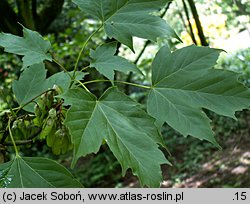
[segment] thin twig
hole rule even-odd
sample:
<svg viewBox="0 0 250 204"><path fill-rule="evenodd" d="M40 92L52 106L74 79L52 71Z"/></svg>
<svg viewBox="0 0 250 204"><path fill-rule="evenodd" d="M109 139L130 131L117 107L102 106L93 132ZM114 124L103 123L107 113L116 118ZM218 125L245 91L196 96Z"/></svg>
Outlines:
<svg viewBox="0 0 250 204"><path fill-rule="evenodd" d="M29 138L26 140L17 140L15 141L15 145L18 146L24 145L32 143L34 138L38 136L42 130L42 128L39 128L35 133L31 134ZM5 142L3 145L6 146L13 146L13 143L10 141Z"/></svg>
<svg viewBox="0 0 250 204"><path fill-rule="evenodd" d="M32 143L34 141L32 140L16 140L15 143L16 146L20 146ZM13 146L13 143L11 141L8 141L2 145L6 146Z"/></svg>
<svg viewBox="0 0 250 204"><path fill-rule="evenodd" d="M32 102L45 93L50 92L48 91L52 91L55 89L50 89L48 90L43 92L37 96L33 98L29 101L21 106L17 107L18 108L13 108L13 112L15 110L17 110L15 114L17 114L19 111Z"/></svg>

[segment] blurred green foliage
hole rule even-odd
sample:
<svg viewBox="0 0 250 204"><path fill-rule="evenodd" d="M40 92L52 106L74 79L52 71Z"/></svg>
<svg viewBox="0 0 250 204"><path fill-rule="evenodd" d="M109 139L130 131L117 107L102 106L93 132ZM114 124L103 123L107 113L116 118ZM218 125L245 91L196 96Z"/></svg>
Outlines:
<svg viewBox="0 0 250 204"><path fill-rule="evenodd" d="M105 150L101 152L96 155L90 155L90 156L86 158L82 158L78 163L78 165L73 172L74 174L78 176L78 180L86 186L84 187L100 187L98 186L107 187L119 187L120 183L118 182L122 180L121 172L121 168L119 163L115 158L110 150L104 146L105 147L101 150Z"/></svg>
<svg viewBox="0 0 250 204"><path fill-rule="evenodd" d="M15 104L15 100L14 100L11 88L12 81L17 78L16 77L18 74L19 76L19 71L21 66L21 62L19 58L15 56L8 54L0 54L0 112L13 106ZM19 67L17 70L16 67Z"/></svg>
<svg viewBox="0 0 250 204"><path fill-rule="evenodd" d="M240 73L240 75L239 80L240 80L248 86L250 86L250 49L243 49L245 50L240 50L233 54L226 54L222 56L217 65L216 68L225 69Z"/></svg>

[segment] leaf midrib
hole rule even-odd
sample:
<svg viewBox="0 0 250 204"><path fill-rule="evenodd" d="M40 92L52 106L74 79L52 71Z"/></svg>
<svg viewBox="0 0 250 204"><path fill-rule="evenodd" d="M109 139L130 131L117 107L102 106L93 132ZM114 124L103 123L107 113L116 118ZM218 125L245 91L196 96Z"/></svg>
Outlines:
<svg viewBox="0 0 250 204"><path fill-rule="evenodd" d="M95 102L95 107L94 105L93 111L90 112L92 112L90 117L86 119L81 119L83 118L77 119L81 121L83 120L87 120L88 121L81 135L80 143L79 144L82 144L83 143L83 139L86 131L88 129L89 123L93 117L94 114L96 109L97 103L99 101L93 101L91 102ZM80 153L78 153L79 151L79 146L81 145L79 145L77 151L77 155ZM72 142L75 146L76 145L74 140L72 140ZM80 110L76 110L77 112ZM73 107L72 110L74 110ZM76 121L75 119L74 121Z"/></svg>
<svg viewBox="0 0 250 204"><path fill-rule="evenodd" d="M129 5L127 4L131 1L129 0L123 5L123 6L118 9L113 13L112 14L110 17L105 20L103 19L102 23L103 21L103 24L107 22L116 14L123 8L127 5ZM103 14L103 9L102 12Z"/></svg>
<svg viewBox="0 0 250 204"><path fill-rule="evenodd" d="M116 131L114 127L113 127L111 122L109 120L107 116L101 107L99 106L100 109L107 121L109 125L114 132L117 137L118 139L119 137L120 142L125 146L130 155L132 155L134 158L138 163L139 165L140 163L141 168L145 170L144 166L143 165L140 161L138 161L136 156L132 153L134 152L129 149L131 148L127 148L129 147L125 144L124 143L120 136ZM106 105L103 103L102 105L107 107L111 109L115 112L117 112L120 116L121 114L121 113L111 107Z"/></svg>
<svg viewBox="0 0 250 204"><path fill-rule="evenodd" d="M172 104L172 105L176 111L177 112L185 118L186 118L187 122L188 120L187 118L186 115L183 114L182 111L181 111L177 108L175 103L174 103L165 96L160 92L156 90L155 91L160 95L171 104ZM190 123L186 123L189 125L189 132L188 130L189 134L188 132L189 135L191 131L190 130L191 128ZM179 104L177 104L181 106L183 105Z"/></svg>
<svg viewBox="0 0 250 204"><path fill-rule="evenodd" d="M50 49L48 48L45 49L40 46L40 44L36 44L38 43L35 44L39 46L32 46L33 42L32 44L33 41L31 41L24 37L19 37L18 41L20 42L14 46L18 47L21 51L22 49L26 54L23 53L18 55L26 55L27 53L31 53L33 52L38 53L44 55L46 55L46 52ZM43 42L46 43L46 42L47 41ZM47 48L47 45L46 46Z"/></svg>
<svg viewBox="0 0 250 204"><path fill-rule="evenodd" d="M13 167L14 161L15 163L16 157L13 161L9 161L11 162L9 169L10 170L8 170L6 175L10 175L9 174L11 171Z"/></svg>
<svg viewBox="0 0 250 204"><path fill-rule="evenodd" d="M26 163L21 157L21 159L28 168L32 170L30 171L32 171L36 174L50 186L54 187L55 189L55 186L51 183L49 182L45 179L37 172L30 166L29 167L28 163Z"/></svg>
<svg viewBox="0 0 250 204"><path fill-rule="evenodd" d="M217 93L201 92L203 91L196 90L192 90L177 88L171 87L173 88L167 87L152 87L153 90L157 90L161 89L166 90L172 90L176 91L176 90L180 92L189 92L198 94L199 96L206 95L211 96L222 97L231 98L244 99L248 99L246 98L235 95L225 95ZM220 80L219 82L221 82ZM214 85L213 83L212 85Z"/></svg>
<svg viewBox="0 0 250 204"><path fill-rule="evenodd" d="M163 26L151 24L149 26L147 22L147 24L143 23L137 23L131 22L133 23L129 22L117 22L114 24L121 25L126 25L126 27L133 25L131 26L138 26L136 27L140 26L144 26L142 27L148 26L152 29L153 28L158 28L158 30L161 30L163 32L169 31L163 28Z"/></svg>
<svg viewBox="0 0 250 204"><path fill-rule="evenodd" d="M137 162L140 167L139 169L133 168L135 169L132 169L134 174L139 176L144 174L140 172L147 172L148 169L143 165L144 164L140 162L134 154L133 151L130 150L130 148L128 148L128 146L123 143L123 141L112 125L112 124L109 120L102 108L100 107L101 110L109 125L114 132L117 137L118 139L119 137L120 142L126 147L127 151L131 157L132 155L133 157ZM104 104L101 104L111 109L115 112L117 112L120 116L121 114L121 113L111 107ZM153 141L151 138L146 135L147 137ZM149 180L153 179L152 178L151 176ZM145 173L148 175L149 175L151 174ZM142 180L144 179L142 178L141 178Z"/></svg>
<svg viewBox="0 0 250 204"><path fill-rule="evenodd" d="M34 88L33 83L36 79L37 74L39 74L39 72L36 72L34 76L33 74L33 77L29 84L31 85L29 86L28 90L23 98L20 102L21 105L25 105L22 103L26 103L28 101L24 100L28 97L27 96L31 95L29 94L33 92L30 91ZM41 82L47 80L45 79L40 81L38 82ZM35 87L37 87L36 85Z"/></svg>
<svg viewBox="0 0 250 204"><path fill-rule="evenodd" d="M184 66L186 67L182 67L182 65L179 67L180 68L171 73L167 76L163 78L153 85L153 87L158 86L156 85L160 83L164 80L169 78L173 75L181 71L186 69L186 68L190 66L194 63L196 63L200 61L204 58L215 53L212 52L210 53L205 55L201 57L197 60L196 61L192 61L186 65ZM213 65L211 65L209 69L208 67L207 70L210 70ZM184 61L188 58L185 58L185 60L182 59L183 65L184 63ZM173 57L174 53L171 53L171 58ZM177 61L177 59L174 60ZM173 65L174 67L174 64Z"/></svg>

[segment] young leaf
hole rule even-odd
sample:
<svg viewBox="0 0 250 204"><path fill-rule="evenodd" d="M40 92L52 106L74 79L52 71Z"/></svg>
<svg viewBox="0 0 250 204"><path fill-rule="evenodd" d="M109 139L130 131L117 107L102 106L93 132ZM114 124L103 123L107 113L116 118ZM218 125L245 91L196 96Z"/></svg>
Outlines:
<svg viewBox="0 0 250 204"><path fill-rule="evenodd" d="M162 142L162 140L154 124L154 120L139 107L138 104L122 93L115 88L109 88L98 101L95 96L82 89L72 89L62 96L64 99L66 104L71 106L66 115L65 124L69 129L74 147L74 159L73 164L75 164L78 158L94 152L97 153L104 140L120 163L124 174L128 168L132 169L133 173L139 177L141 184L153 187L159 186L160 182L162 178L161 173L160 164L168 163L163 154L158 148L158 144Z"/></svg>
<svg viewBox="0 0 250 204"><path fill-rule="evenodd" d="M111 81L113 81L114 77L114 70L120 71L125 73L131 71L135 72L140 73L139 69L137 68L135 64L131 63L130 62L123 58L118 56L114 56L116 51L117 43L108 43L110 44L105 44L98 47L95 51L91 49L90 55L93 60L94 60L90 65L91 67L95 67L99 72L105 76Z"/></svg>
<svg viewBox="0 0 250 204"><path fill-rule="evenodd" d="M16 158L9 162L0 165L0 175L1 187L14 188L70 188L83 187L77 180L73 178L72 174L64 167L52 160L44 158L26 157L21 158Z"/></svg>
<svg viewBox="0 0 250 204"><path fill-rule="evenodd" d="M202 108L208 109L222 115L234 118L234 113L249 106L250 102L250 91L237 81L238 75L232 72L224 70L212 69L216 62L221 50L204 47L189 46L171 53L169 49L165 45L158 53L153 63L152 70L152 83L153 85L148 97L148 103L147 107L149 114L156 118L158 121L165 122L185 136L190 135L200 139L208 140L218 146L210 126L210 120L202 110Z"/></svg>
<svg viewBox="0 0 250 204"><path fill-rule="evenodd" d="M40 34L36 32L23 27L23 37L16 36L11 34L0 33L0 46L5 48L6 53L7 52L25 56L21 59L23 60L23 68L25 68L34 64L40 63L46 60L52 61L51 55L47 53L51 46L50 42L44 40Z"/></svg>
<svg viewBox="0 0 250 204"><path fill-rule="evenodd" d="M127 45L129 47L133 50L133 44L132 37L134 36L155 41L157 37L163 37L168 35L170 37L178 38L178 37L171 27L164 20L159 17L148 14L163 8L170 0L131 0L73 0L74 3L78 5L81 10L89 14L102 21L106 33L110 38L114 38L123 44Z"/></svg>
<svg viewBox="0 0 250 204"><path fill-rule="evenodd" d="M24 70L19 79L13 82L13 86L12 86L14 94L16 97L17 101L20 106L24 105L50 88L53 88L54 85L61 87L63 91L66 91L69 87L71 79L69 75L65 72L61 72L51 76L50 78L46 79L46 70L43 63L39 63L31 66L28 68ZM25 111L33 112L33 109L34 105L29 105L24 107ZM77 73L77 77L82 77L85 75L82 73Z"/></svg>

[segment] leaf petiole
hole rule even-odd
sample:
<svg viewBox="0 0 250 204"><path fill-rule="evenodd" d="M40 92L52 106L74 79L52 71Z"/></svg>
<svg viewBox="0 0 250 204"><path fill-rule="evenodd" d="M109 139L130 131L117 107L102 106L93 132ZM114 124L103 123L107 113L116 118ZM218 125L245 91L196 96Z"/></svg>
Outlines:
<svg viewBox="0 0 250 204"><path fill-rule="evenodd" d="M84 67L80 70L82 72L89 68L90 68L89 64L88 66Z"/></svg>
<svg viewBox="0 0 250 204"><path fill-rule="evenodd" d="M98 29L94 31L87 39L83 44L83 45L80 51L76 62L74 68L73 79L70 85L70 88L73 84L73 82L75 78L75 76L77 69L78 63L79 65L80 58L82 54L88 43L92 38L103 26L103 24L102 24L97 28Z"/></svg>
<svg viewBox="0 0 250 204"><path fill-rule="evenodd" d="M84 82L83 84L80 80L76 80L87 92L91 93L88 89L84 84Z"/></svg>
<svg viewBox="0 0 250 204"><path fill-rule="evenodd" d="M14 147L17 159L18 158L20 158L20 156L15 142L13 136L10 126L11 122L11 118L9 116L8 125L8 129L10 137Z"/></svg>
<svg viewBox="0 0 250 204"><path fill-rule="evenodd" d="M72 81L73 80L75 79L73 77L64 66L55 59L53 57L53 60L64 72L68 74Z"/></svg>
<svg viewBox="0 0 250 204"><path fill-rule="evenodd" d="M151 89L151 87L149 86L142 85L129 82L121 81L113 81L116 83L126 84L129 85L145 89ZM93 81L89 81L82 83L84 85L92 83L106 82L110 82L110 80L91 80Z"/></svg>

